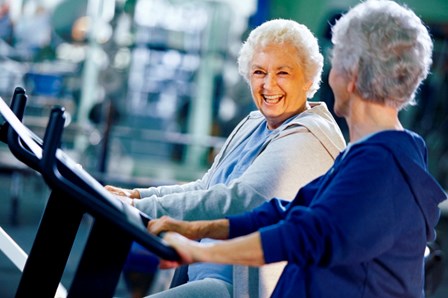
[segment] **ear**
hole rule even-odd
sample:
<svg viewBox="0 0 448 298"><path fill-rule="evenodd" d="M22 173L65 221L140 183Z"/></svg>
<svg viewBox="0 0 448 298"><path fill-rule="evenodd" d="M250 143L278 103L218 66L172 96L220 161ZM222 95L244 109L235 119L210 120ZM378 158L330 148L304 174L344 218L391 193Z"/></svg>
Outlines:
<svg viewBox="0 0 448 298"><path fill-rule="evenodd" d="M347 85L347 91L350 93L355 93L356 89L357 75L353 75L349 80L348 84Z"/></svg>
<svg viewBox="0 0 448 298"><path fill-rule="evenodd" d="M304 92L305 91L308 91L311 87L313 82L311 81L309 81L305 83L303 87Z"/></svg>

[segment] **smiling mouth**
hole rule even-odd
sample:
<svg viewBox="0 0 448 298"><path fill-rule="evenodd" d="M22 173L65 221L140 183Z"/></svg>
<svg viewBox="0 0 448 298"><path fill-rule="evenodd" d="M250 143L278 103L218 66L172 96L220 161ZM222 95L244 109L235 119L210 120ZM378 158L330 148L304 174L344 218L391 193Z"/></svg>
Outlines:
<svg viewBox="0 0 448 298"><path fill-rule="evenodd" d="M268 104L276 104L280 102L283 97L283 95L273 95L269 96L267 95L263 95L264 102Z"/></svg>

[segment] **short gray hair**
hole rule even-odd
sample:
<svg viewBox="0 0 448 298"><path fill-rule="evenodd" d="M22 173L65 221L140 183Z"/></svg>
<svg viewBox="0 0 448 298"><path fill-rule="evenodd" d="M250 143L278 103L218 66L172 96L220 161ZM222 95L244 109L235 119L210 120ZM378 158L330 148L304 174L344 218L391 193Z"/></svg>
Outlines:
<svg viewBox="0 0 448 298"><path fill-rule="evenodd" d="M363 98L397 108L399 110L406 106L415 104L415 94L421 82L427 77L432 61L432 54L433 44L427 29L420 19L411 10L392 1L386 0L369 0L357 5L341 18L336 23L332 28L332 41L334 46L332 52L332 67L350 76L356 74L357 78L356 86L358 91Z"/></svg>
<svg viewBox="0 0 448 298"><path fill-rule="evenodd" d="M249 71L253 57L256 51L263 47L273 44L278 44L291 43L297 50L299 63L303 68L305 79L313 83L307 92L307 97L311 98L319 88L323 65L323 57L319 50L319 46L316 38L307 27L292 20L276 19L264 23L253 30L249 35L247 39L243 44L240 50L238 60L238 66L239 72L249 83Z"/></svg>

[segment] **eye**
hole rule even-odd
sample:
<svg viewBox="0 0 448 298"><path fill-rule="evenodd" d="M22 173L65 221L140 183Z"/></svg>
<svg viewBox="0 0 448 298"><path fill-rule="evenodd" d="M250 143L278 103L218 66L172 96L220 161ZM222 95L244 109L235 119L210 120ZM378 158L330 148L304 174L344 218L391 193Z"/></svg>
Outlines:
<svg viewBox="0 0 448 298"><path fill-rule="evenodd" d="M260 76L265 74L264 73L262 70L254 70L253 72L253 76L254 75Z"/></svg>
<svg viewBox="0 0 448 298"><path fill-rule="evenodd" d="M290 74L286 71L280 71L279 70L278 75L282 75L282 76Z"/></svg>

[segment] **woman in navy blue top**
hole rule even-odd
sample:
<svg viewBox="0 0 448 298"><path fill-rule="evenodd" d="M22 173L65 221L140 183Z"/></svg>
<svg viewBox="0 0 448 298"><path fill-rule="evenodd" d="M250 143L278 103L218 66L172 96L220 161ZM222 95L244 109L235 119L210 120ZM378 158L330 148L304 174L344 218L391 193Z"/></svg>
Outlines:
<svg viewBox="0 0 448 298"><path fill-rule="evenodd" d="M424 297L424 253L427 242L435 239L434 229L439 219L438 205L447 196L427 170L427 150L424 140L416 134L403 128L397 114L403 107L414 103L414 97L420 83L427 75L431 64L432 42L425 26L411 10L387 0L369 0L356 6L338 20L333 29L332 69L328 80L335 95L335 112L346 119L349 128L350 144L339 156L330 171L301 188L293 201L289 202L275 198L250 212L220 220L184 222L165 217L149 223L149 232L173 231L178 233L167 233L163 238L181 254L183 263L204 262L242 264L256 266L281 261L288 262L273 293L273 297ZM206 246L190 240L204 237L229 240ZM161 268L168 268L179 265L173 262L161 261Z"/></svg>

